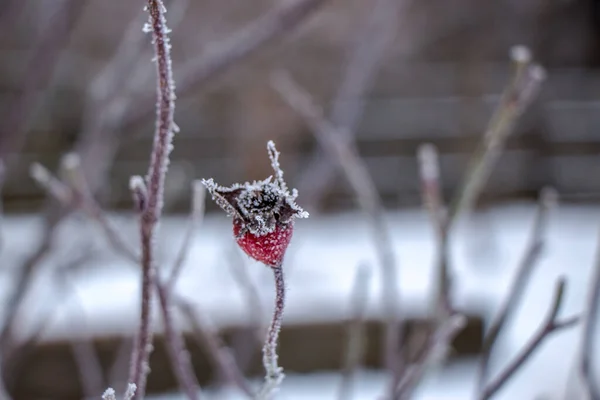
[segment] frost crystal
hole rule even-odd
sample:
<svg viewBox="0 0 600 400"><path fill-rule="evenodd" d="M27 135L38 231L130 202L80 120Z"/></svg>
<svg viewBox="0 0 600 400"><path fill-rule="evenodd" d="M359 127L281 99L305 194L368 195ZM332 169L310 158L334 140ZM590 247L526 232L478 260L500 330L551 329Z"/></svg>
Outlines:
<svg viewBox="0 0 600 400"><path fill-rule="evenodd" d="M234 223L239 226L239 232L235 235L239 238L248 232L255 236L265 236L274 232L278 227L283 228L293 223L294 218L307 218L309 214L296 204L297 191L293 190L291 194L283 178L283 174L278 161L279 154L273 142L269 141L267 147L275 179L271 176L264 180L244 183L245 184L235 184L229 187L220 186L211 179L202 181L216 203L234 219Z"/></svg>

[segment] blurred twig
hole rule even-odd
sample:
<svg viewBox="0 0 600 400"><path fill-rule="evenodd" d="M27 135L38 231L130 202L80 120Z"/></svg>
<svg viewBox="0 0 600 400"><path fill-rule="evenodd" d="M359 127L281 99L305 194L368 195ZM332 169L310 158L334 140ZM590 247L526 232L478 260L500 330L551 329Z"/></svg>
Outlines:
<svg viewBox="0 0 600 400"><path fill-rule="evenodd" d="M342 379L339 390L338 400L349 400L352 398L354 378L357 370L362 362L364 355L365 340L364 325L365 314L368 297L368 289L370 284L371 272L368 265L360 264L357 269L354 280L351 303L351 315L348 325L348 338L342 375Z"/></svg>
<svg viewBox="0 0 600 400"><path fill-rule="evenodd" d="M598 384L597 374L594 373L593 362L593 358L597 353L595 344L598 336L598 308L600 304L600 234L598 238L598 245L596 251L596 258L588 291L582 333L582 345L580 350L579 367L585 390L588 395L590 400L600 400L600 388Z"/></svg>
<svg viewBox="0 0 600 400"><path fill-rule="evenodd" d="M188 61L181 67L175 71L179 87L179 95L183 96L201 87L262 47L272 41L283 38L292 31L317 10L326 0L293 0L283 2L261 17L235 32L228 38L213 44L202 54ZM136 103L136 108L131 110L123 124L126 127L133 125L149 116L152 109L153 99L145 97Z"/></svg>
<svg viewBox="0 0 600 400"><path fill-rule="evenodd" d="M205 206L205 186L199 181L194 181L192 187L192 201L191 214L188 222L188 226L181 246L170 274L167 285L169 291L172 291L174 285L180 274L187 257L189 253L193 238L196 231L201 224L204 216Z"/></svg>
<svg viewBox="0 0 600 400"><path fill-rule="evenodd" d="M485 385L489 372L489 362L493 348L509 317L514 313L517 306L522 298L524 291L529 281L534 268L538 261L544 246L549 213L555 205L557 199L557 195L553 189L548 188L541 191L540 198L529 239L522 257L517 268L516 274L513 280L509 290L498 312L494 317L491 323L488 331L484 338L480 368L478 372L478 387L481 391Z"/></svg>
<svg viewBox="0 0 600 400"><path fill-rule="evenodd" d="M228 382L232 383L239 388L250 398L254 398L254 391L244 377L237 364L233 355L230 350L222 341L219 337L217 332L212 328L207 320L202 318L190 303L181 297L177 297L175 301L179 309L186 318L192 329L200 345L207 350L216 366L226 378Z"/></svg>
<svg viewBox="0 0 600 400"><path fill-rule="evenodd" d="M20 153L21 148L25 142L26 136L26 126L32 111L37 105L41 91L46 88L52 77L62 50L68 42L70 35L87 3L85 0L64 0L56 8L50 17L34 48L31 58L27 64L27 68L25 72L20 95L12 103L1 126L0 137L0 158L9 164L8 156Z"/></svg>
<svg viewBox="0 0 600 400"><path fill-rule="evenodd" d="M547 337L553 333L560 330L572 327L579 322L579 317L573 317L562 320L558 320L558 314L559 314L566 287L566 279L562 276L557 282L552 303L550 310L543 323L534 336L512 362L502 370L498 377L485 385L478 395L478 400L486 400L492 398L497 392L529 358Z"/></svg>
<svg viewBox="0 0 600 400"><path fill-rule="evenodd" d="M343 128L342 132L349 139L355 135L358 122L361 118L364 106L364 99L371 88L381 65L396 35L399 22L399 14L407 8L411 0L376 0L361 29L357 30L353 45L349 49L348 59L339 88L334 98L329 121L338 128ZM299 179L298 189L308 208L315 209L320 196L325 193L336 173L332 160L322 154L323 150L319 148L315 151Z"/></svg>
<svg viewBox="0 0 600 400"><path fill-rule="evenodd" d="M273 86L291 108L304 118L321 145L326 151L337 163L343 171L346 178L350 183L362 210L366 215L371 226L380 266L383 289L381 295L381 300L387 323L385 333L386 367L392 371L394 377L398 376L402 367L402 361L399 355L399 347L402 340L402 328L400 322L400 316L397 271L397 266L391 237L383 216L383 207L376 187L363 161L359 156L350 135L344 133L345 129L336 127L325 118L321 110L306 91L296 84L287 72L280 71L273 75Z"/></svg>
<svg viewBox="0 0 600 400"><path fill-rule="evenodd" d="M197 400L199 396L200 387L196 379L192 365L189 358L189 354L186 349L184 340L180 332L175 329L175 325L172 319L172 312L170 309L172 301L168 286L158 283L156 287L161 306L162 316L164 322L165 334L167 349L173 368L176 369L175 374L181 388L190 400Z"/></svg>

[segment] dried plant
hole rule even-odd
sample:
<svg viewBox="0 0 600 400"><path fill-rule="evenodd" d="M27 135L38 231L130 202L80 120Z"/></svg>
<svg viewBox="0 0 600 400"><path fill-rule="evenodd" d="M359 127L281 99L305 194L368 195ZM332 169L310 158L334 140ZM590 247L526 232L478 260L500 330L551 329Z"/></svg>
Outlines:
<svg viewBox="0 0 600 400"><path fill-rule="evenodd" d="M285 303L285 285L283 271L283 259L292 237L295 218L308 218L308 213L295 203L298 194L296 190L289 191L279 164L279 154L273 142L269 140L267 148L275 175L261 181L247 182L243 184L235 184L230 187L219 186L211 179L203 181L213 199L233 220L233 231L236 242L247 255L271 268L274 274L276 292L274 313L263 349L263 362L266 372L265 383L258 395L258 399L269 399L284 378L283 370L278 364L277 347Z"/></svg>

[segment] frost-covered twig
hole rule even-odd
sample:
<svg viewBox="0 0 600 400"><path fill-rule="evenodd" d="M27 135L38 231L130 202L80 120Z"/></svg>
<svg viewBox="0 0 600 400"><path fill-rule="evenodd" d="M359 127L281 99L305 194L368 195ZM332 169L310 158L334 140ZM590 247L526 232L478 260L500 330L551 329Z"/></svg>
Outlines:
<svg viewBox="0 0 600 400"><path fill-rule="evenodd" d="M144 207L140 214L142 283L140 325L135 347L132 353L132 359L129 377L129 382L136 386L135 399L144 399L147 375L149 371L148 361L152 348L152 332L150 324L152 288L155 274L154 245L156 240L155 231L162 213L164 189L164 183L169 161L169 154L172 149L173 132L175 128L174 117L174 108L175 96L168 34L169 30L166 25L165 14L166 10L162 0L147 0L147 6L149 21L145 27L147 31L152 33L152 41L154 45L157 79L157 111L155 138L152 150L150 164L145 182L136 177L132 178L132 189L133 193L139 193L143 185L146 189L147 197L144 202Z"/></svg>
<svg viewBox="0 0 600 400"><path fill-rule="evenodd" d="M543 323L536 333L517 356L501 371L497 378L486 384L479 393L478 400L487 400L493 397L502 387L529 358L547 337L558 331L572 327L579 322L579 317L572 317L562 320L558 320L558 316L562 303L566 286L566 279L562 276L557 282L551 307Z"/></svg>
<svg viewBox="0 0 600 400"><path fill-rule="evenodd" d="M165 336L167 351L177 379L182 390L190 400L195 400L199 398L200 387L193 372L194 371L189 358L189 354L186 350L184 340L180 332L175 329L175 325L172 318L171 295L169 287L157 282L156 288L161 306L162 317L164 322Z"/></svg>
<svg viewBox="0 0 600 400"><path fill-rule="evenodd" d="M338 395L338 400L348 400L352 398L354 378L356 372L363 360L365 343L364 320L368 297L368 290L371 280L371 272L369 266L364 264L360 264L355 275L351 303L351 315L348 326L348 336L341 382Z"/></svg>
<svg viewBox="0 0 600 400"><path fill-rule="evenodd" d="M597 240L596 259L593 268L590 284L588 291L584 317L583 321L581 345L578 367L584 384L584 388L590 400L600 400L600 387L598 382L597 375L594 371L593 357L597 354L596 340L598 336L598 309L600 305L600 234Z"/></svg>
<svg viewBox="0 0 600 400"><path fill-rule="evenodd" d="M283 271L283 260L294 231L295 218L308 218L308 213L295 203L298 194L296 190L289 191L279 164L279 154L273 142L269 140L267 148L272 168L275 174L262 181L247 182L226 187L216 184L213 179L203 180L213 199L229 216L233 217L233 231L236 242L247 255L271 268L274 274L275 286L275 305L272 319L263 348L263 362L266 372L265 383L258 395L258 399L267 400L272 396L284 377L283 372L277 361L277 347L285 303L285 285Z"/></svg>
<svg viewBox="0 0 600 400"><path fill-rule="evenodd" d="M327 0L294 0L281 3L261 17L235 32L230 37L210 45L204 53L186 63L175 72L178 78L181 96L196 90L250 55L272 41L283 38L319 9ZM124 125L129 126L134 125L148 116L152 104L149 98L138 101L139 107L128 115Z"/></svg>
<svg viewBox="0 0 600 400"><path fill-rule="evenodd" d="M509 135L513 132L515 123L536 97L542 82L546 76L545 70L540 66L531 64L531 55L529 49L523 46L516 46L511 49L511 56L515 66L515 72L501 99L484 135L482 140L473 154L470 161L469 166L458 191L450 205L448 213L448 225L452 225L459 215L471 209L473 203L479 195L502 151Z"/></svg>
<svg viewBox="0 0 600 400"><path fill-rule="evenodd" d="M361 208L366 215L371 226L382 275L383 289L381 295L381 300L387 323L385 334L385 348L387 353L386 366L391 369L394 376L398 375L401 368L399 347L402 340L402 329L400 321L399 296L397 289L397 265L390 234L383 217L383 207L376 187L364 162L360 157L349 135L343 133L344 129L336 127L324 117L322 111L314 102L308 93L295 83L287 72L280 71L273 75L273 86L291 108L304 118L322 147L341 168L346 178L350 183Z"/></svg>
<svg viewBox="0 0 600 400"><path fill-rule="evenodd" d="M205 188L201 181L194 181L192 185L192 211L188 223L188 227L184 235L185 235L170 274L167 285L169 291L171 291L177 280L188 256L194 235L198 228L201 224L204 216L205 206Z"/></svg>
<svg viewBox="0 0 600 400"><path fill-rule="evenodd" d="M547 188L542 190L529 239L508 292L499 310L492 320L488 331L484 338L482 349L482 356L479 370L478 385L480 390L485 386L489 371L489 363L492 351L495 344L509 317L514 313L516 308L522 297L531 275L538 261L544 246L546 239L546 234L549 214L556 204L557 200L557 194L553 189Z"/></svg>
<svg viewBox="0 0 600 400"><path fill-rule="evenodd" d="M123 400L132 400L134 397L136 393L136 386L132 383L128 384L127 388L123 397ZM114 389L110 388L109 388L103 393L102 398L104 400L117 400L116 395Z"/></svg>

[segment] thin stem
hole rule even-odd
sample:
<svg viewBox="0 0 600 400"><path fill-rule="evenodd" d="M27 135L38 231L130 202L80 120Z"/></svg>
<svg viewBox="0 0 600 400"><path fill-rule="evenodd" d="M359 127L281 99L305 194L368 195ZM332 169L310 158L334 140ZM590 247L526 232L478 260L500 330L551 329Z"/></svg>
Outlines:
<svg viewBox="0 0 600 400"><path fill-rule="evenodd" d="M182 244L180 248L167 283L169 290L172 290L182 270L184 264L189 253L193 238L196 231L201 224L204 216L205 206L205 194L206 196L205 186L199 181L194 181L192 188L192 210L188 225Z"/></svg>
<svg viewBox="0 0 600 400"><path fill-rule="evenodd" d="M556 203L557 195L553 189L546 189L542 190L535 217L527 246L517 268L517 271L506 297L498 312L493 319L488 332L485 336L482 348L482 357L479 372L478 384L480 389L484 387L489 371L489 363L492 350L497 340L507 321L515 310L521 299L526 286L536 265L539 260L545 241L545 234L547 230L548 216L551 210Z"/></svg>
<svg viewBox="0 0 600 400"><path fill-rule="evenodd" d="M161 309L165 332L165 336L168 353L176 377L182 390L190 400L195 400L199 399L200 387L193 372L194 371L190 361L188 352L186 350L184 340L180 332L177 331L172 317L171 301L168 287L160 283L156 283L156 287L161 305Z"/></svg>
<svg viewBox="0 0 600 400"><path fill-rule="evenodd" d="M597 318L600 301L600 236L599 234L596 252L596 258L586 304L585 316L583 320L583 325L582 332L583 332L581 352L579 362L579 366L584 384L589 396L590 400L600 400L600 388L595 374L593 370L593 365L592 358L596 351L595 343L598 336L598 322Z"/></svg>
<svg viewBox="0 0 600 400"><path fill-rule="evenodd" d="M351 185L362 210L365 214L372 229L373 237L382 274L383 288L381 295L381 303L384 310L386 319L385 342L386 357L385 362L386 367L393 371L394 378L398 376L402 368L402 361L399 355L399 346L402 341L403 332L400 317L397 272L397 264L391 237L383 216L383 207L375 184L349 135L345 134L343 128L338 128L325 118L321 110L314 102L310 95L297 84L287 72L281 71L273 75L273 86L291 108L304 118L318 141L328 154L336 161Z"/></svg>
<svg viewBox="0 0 600 400"><path fill-rule="evenodd" d="M174 126L174 102L175 98L168 32L164 15L166 10L161 0L147 0L147 6L149 21L146 27L152 34L156 60L157 82L157 115L155 136L148 173L146 178L147 198L140 216L142 283L141 306L139 331L135 347L132 353L132 359L129 382L136 386L135 399L139 400L144 399L147 375L149 371L148 362L152 347L152 331L150 322L152 290L155 272L154 259L154 253L155 229L162 213L165 178L169 161L169 154L172 149L172 141Z"/></svg>
<svg viewBox="0 0 600 400"><path fill-rule="evenodd" d="M530 357L539 347L545 339L555 332L564 329L572 327L579 322L579 317L572 317L558 322L557 317L561 307L567 282L563 276L557 281L551 308L543 324L534 336L512 362L501 372L497 378L485 386L485 388L480 392L478 400L487 400L493 397Z"/></svg>
<svg viewBox="0 0 600 400"><path fill-rule="evenodd" d="M278 361L277 348L282 322L285 303L285 285L282 265L271 266L273 271L276 291L275 303L272 320L268 330L263 349L263 363L266 373L265 378L265 382L256 399L263 400L270 399L281 383L284 378L283 368L278 365Z"/></svg>

